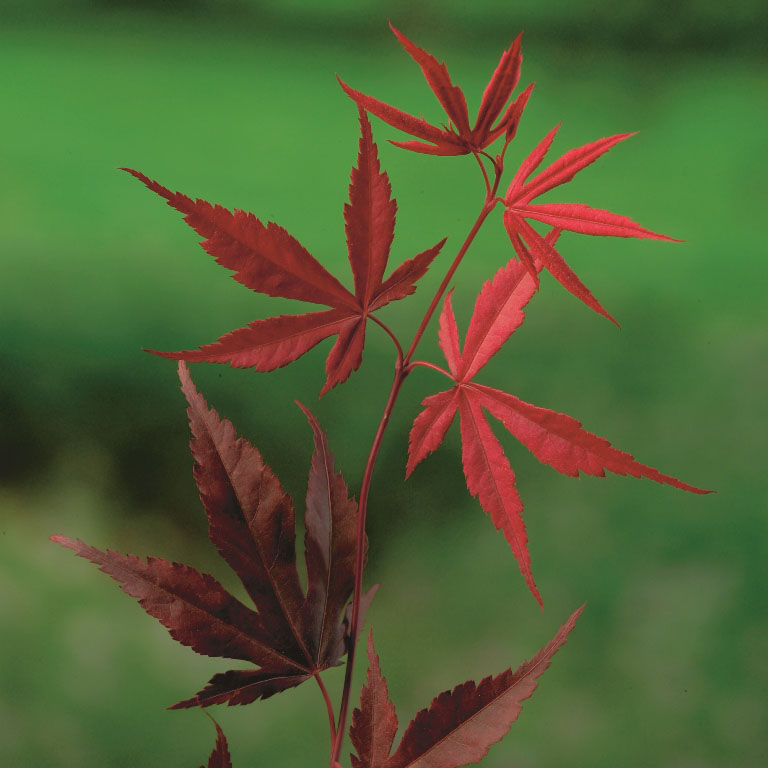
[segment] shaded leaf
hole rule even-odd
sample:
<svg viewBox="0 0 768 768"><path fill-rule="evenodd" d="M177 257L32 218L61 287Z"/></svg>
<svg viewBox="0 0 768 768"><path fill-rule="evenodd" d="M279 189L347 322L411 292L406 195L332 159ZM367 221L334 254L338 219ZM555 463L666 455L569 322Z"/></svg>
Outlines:
<svg viewBox="0 0 768 768"><path fill-rule="evenodd" d="M260 699L266 699L273 695L297 686L311 677L309 673L292 674L286 671L240 670L232 670L215 674L206 686L193 697L181 701L168 708L173 710L197 707L205 707L216 704L245 705Z"/></svg>
<svg viewBox="0 0 768 768"><path fill-rule="evenodd" d="M419 712L407 728L397 749L386 764L386 768L454 768L478 762L487 754L489 747L500 740L518 717L524 701L532 695L538 684L538 679L549 666L554 655L565 643L583 609L583 605L565 623L550 642L529 661L514 670L510 669L494 677L486 677L477 684L469 681L437 696L428 708Z"/></svg>
<svg viewBox="0 0 768 768"><path fill-rule="evenodd" d="M210 756L208 761L207 768L232 768L231 759L226 738L222 730L216 721L211 718L217 731L217 738L215 747Z"/></svg>
<svg viewBox="0 0 768 768"><path fill-rule="evenodd" d="M306 534L305 540L307 573L307 592L302 611L304 631L313 652L322 664L332 664L337 660L336 649L345 634L342 622L345 605L354 588L354 579L357 531L357 505L349 495L344 478L334 470L334 459L329 447L326 435L312 413L298 402L304 412L313 431L315 446L308 483L305 520Z"/></svg>
<svg viewBox="0 0 768 768"><path fill-rule="evenodd" d="M387 762L398 727L398 720L393 703L390 700L386 681L382 675L378 656L375 651L371 631L368 642L368 654L369 664L366 681L361 693L360 707L354 710L349 733L351 741L357 753L350 756L353 768L382 768Z"/></svg>
<svg viewBox="0 0 768 768"><path fill-rule="evenodd" d="M154 558L146 559L100 550L59 535L51 538L100 566L101 570L116 579L126 593L138 599L143 608L167 627L173 638L201 654L251 661L258 669L236 670L217 675L195 696L178 703L174 709L218 703L245 704L293 687L337 663L346 650L346 608L353 591L357 521L357 507L340 474L335 472L327 439L314 416L301 405L312 429L315 445L308 485L305 544L308 580L306 594L298 579L295 544L295 515L292 502L256 448L244 438L238 438L233 425L209 407L194 385L184 364L180 363L179 374L183 391L189 403L188 414L192 435L191 448L195 461L194 474L209 523L209 537L221 555L239 577L258 610L249 609L232 596L212 577L180 564Z"/></svg>
<svg viewBox="0 0 768 768"><path fill-rule="evenodd" d="M271 639L263 627L259 616L232 596L210 575L201 573L188 566L151 557L144 560L133 555L124 555L110 550L104 551L64 536L55 535L50 540L74 551L77 555L98 565L100 570L117 581L125 593L137 599L144 610L166 627L173 638L202 655L246 660L263 666L276 665L299 668L292 659L270 645Z"/></svg>

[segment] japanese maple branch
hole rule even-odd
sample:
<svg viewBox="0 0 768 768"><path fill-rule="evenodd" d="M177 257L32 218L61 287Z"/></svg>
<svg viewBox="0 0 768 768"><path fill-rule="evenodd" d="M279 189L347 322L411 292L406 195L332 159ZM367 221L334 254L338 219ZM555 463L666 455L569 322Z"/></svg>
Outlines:
<svg viewBox="0 0 768 768"><path fill-rule="evenodd" d="M467 251L487 217L498 203L499 199L494 197L498 186L500 177L497 173L496 181L488 193L482 208L474 224L437 291L420 325L404 359L405 365L408 366L432 317L444 295L452 279Z"/></svg>
<svg viewBox="0 0 768 768"><path fill-rule="evenodd" d="M487 172L480 158L475 156L482 169L486 188L486 195L482 208L437 291L418 328L407 353L403 356L402 347L389 329L382 322L377 323L392 337L398 351L393 383L370 451L364 472L359 499L355 574L355 578L345 677L335 739L332 750L330 764L331 768L338 762L346 726L359 627L365 548L364 543L367 506L373 472L386 429L404 381L414 366L411 360L424 333L449 284L468 250L486 219L500 200L495 197L501 178L502 162L493 162L495 176L494 183L490 184Z"/></svg>
<svg viewBox="0 0 768 768"><path fill-rule="evenodd" d="M369 455L365 469L359 498L354 593L344 685L338 720L338 727L330 761L331 768L338 760L342 744L348 710L355 656L357 635L359 630L361 597L365 550L364 542L367 505L373 470L380 449L384 434L405 377L402 359L398 359L393 382Z"/></svg>

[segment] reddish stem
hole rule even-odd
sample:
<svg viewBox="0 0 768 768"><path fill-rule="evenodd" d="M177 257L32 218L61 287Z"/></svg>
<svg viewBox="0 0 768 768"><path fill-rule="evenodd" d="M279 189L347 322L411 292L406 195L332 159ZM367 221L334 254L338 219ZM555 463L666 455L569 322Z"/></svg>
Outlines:
<svg viewBox="0 0 768 768"><path fill-rule="evenodd" d="M454 378L451 374L440 367L434 364L424 361L414 361L409 364L407 371L408 372L415 367L424 367L438 372L452 380L454 380Z"/></svg>
<svg viewBox="0 0 768 768"><path fill-rule="evenodd" d="M485 220L500 200L495 197L501 177L500 164L494 163L495 178L492 186L486 184L486 199L477 218L438 289L404 357L398 343L398 355L393 383L368 458L363 477L358 508L358 520L354 590L345 676L337 728L330 761L331 768L338 762L346 726L360 619L360 608L365 550L364 543L367 506L373 471L386 429L403 383L413 366L411 359L435 311L458 267ZM394 334L382 323L378 323L394 338ZM485 171L481 159L475 156Z"/></svg>
<svg viewBox="0 0 768 768"><path fill-rule="evenodd" d="M331 767L338 761L342 743L348 710L360 617L360 600L362 592L362 581L365 551L364 542L367 505L373 470L390 417L406 374L399 359L392 387L373 442L366 466L361 487L358 511L357 543L354 592L348 651L343 692L338 721L338 728L330 762Z"/></svg>
<svg viewBox="0 0 768 768"><path fill-rule="evenodd" d="M479 215L437 291L428 309L404 358L405 364L409 364L424 333L448 286L473 240L487 217L496 205L496 201L491 197L485 201Z"/></svg>
<svg viewBox="0 0 768 768"><path fill-rule="evenodd" d="M332 748L335 743L337 734L336 729L335 717L331 700L325 685L319 673L315 671L314 676L318 684L324 699L328 713L330 729L330 735Z"/></svg>
<svg viewBox="0 0 768 768"><path fill-rule="evenodd" d="M392 330L383 322L373 314L369 314L368 317L382 328L390 337L395 345L398 356L398 365L401 365L403 360L403 352L401 344Z"/></svg>

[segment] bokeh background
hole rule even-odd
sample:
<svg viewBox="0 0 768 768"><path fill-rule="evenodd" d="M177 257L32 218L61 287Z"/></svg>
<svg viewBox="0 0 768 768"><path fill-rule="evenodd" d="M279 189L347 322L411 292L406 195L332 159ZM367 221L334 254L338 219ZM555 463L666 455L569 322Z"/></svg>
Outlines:
<svg viewBox="0 0 768 768"><path fill-rule="evenodd" d="M508 162L519 161L556 122L564 121L553 154L618 131L640 131L584 173L556 198L609 208L686 241L682 245L563 236L563 250L583 279L623 325L621 333L546 278L523 327L483 374L483 381L576 417L638 459L719 494L699 498L645 481L560 477L499 431L524 497L534 570L547 607L543 614L526 591L508 547L464 488L456 426L441 449L403 484L408 429L422 398L444 384L428 371L412 377L400 402L377 469L370 515L371 555L367 581L383 584L369 617L403 725L444 688L516 665L536 651L580 603L589 603L578 627L505 740L490 751L487 767L755 768L768 764L768 530L765 438L767 369L765 207L768 6L761 0L516 1L210 0L3 0L0 4L0 230L0 605L0 765L31 767L199 765L213 746L213 729L200 712L164 712L227 665L178 646L104 575L46 540L52 532L82 537L97 546L180 559L233 581L210 547L192 478L184 410L172 363L143 354L142 348L188 349L257 318L293 310L292 304L249 293L212 262L177 216L117 167L134 166L171 187L281 223L349 283L341 213L356 148L356 112L335 83L334 72L366 92L438 122L443 115L415 66L387 31L387 18L447 63L474 109L503 48L525 28L523 83L538 83ZM196 366L193 374L210 401L261 448L301 507L311 449L310 433L293 399L309 403L327 428L338 462L355 492L389 382L392 353L387 338L372 327L363 367L350 381L317 403L327 342L287 369L263 376L216 366ZM444 266L474 219L483 190L472 161L414 156L385 144L397 132L374 120L374 131L400 207L393 265L448 235ZM307 685L262 703L215 712L229 737L235 765L321 766L327 753L327 725L317 689ZM499 216L492 218L457 275L455 304L463 328L482 282L512 256ZM382 313L403 337L411 333L440 277L439 263L413 298ZM421 347L425 358L439 363L434 327ZM337 697L343 674L339 668L326 676Z"/></svg>

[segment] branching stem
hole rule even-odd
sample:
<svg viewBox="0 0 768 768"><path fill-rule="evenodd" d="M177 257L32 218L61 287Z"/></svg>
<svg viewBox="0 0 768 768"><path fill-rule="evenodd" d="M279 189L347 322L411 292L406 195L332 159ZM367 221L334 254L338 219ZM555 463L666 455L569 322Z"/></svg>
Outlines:
<svg viewBox="0 0 768 768"><path fill-rule="evenodd" d="M368 317L382 328L391 338L396 348L398 357L397 365L402 365L403 361L403 350L401 344L392 330L382 321L371 313Z"/></svg>
<svg viewBox="0 0 768 768"><path fill-rule="evenodd" d="M365 556L365 529L368 499L374 468L388 423L405 379L416 365L434 368L444 373L440 368L421 361L410 362L427 327L463 258L489 214L501 200L496 197L504 162L493 162L495 178L492 185L482 160L474 154L482 169L486 188L486 196L481 210L430 304L405 355L397 339L387 326L371 315L374 320L391 336L398 350L398 355L393 382L368 458L364 472L359 499L354 590L345 676L337 726L330 761L331 768L338 762L347 721L352 680L360 622L363 571Z"/></svg>
<svg viewBox="0 0 768 768"><path fill-rule="evenodd" d="M332 703L326 687L319 673L315 671L314 676L318 684L326 705L329 719L330 733L331 746L335 745L336 737L336 728L335 717Z"/></svg>
<svg viewBox="0 0 768 768"><path fill-rule="evenodd" d="M453 378L450 373L446 371L442 368L434 364L424 361L412 361L409 365L407 370L408 374L412 368L417 367L423 367L434 370L449 378L453 381Z"/></svg>

